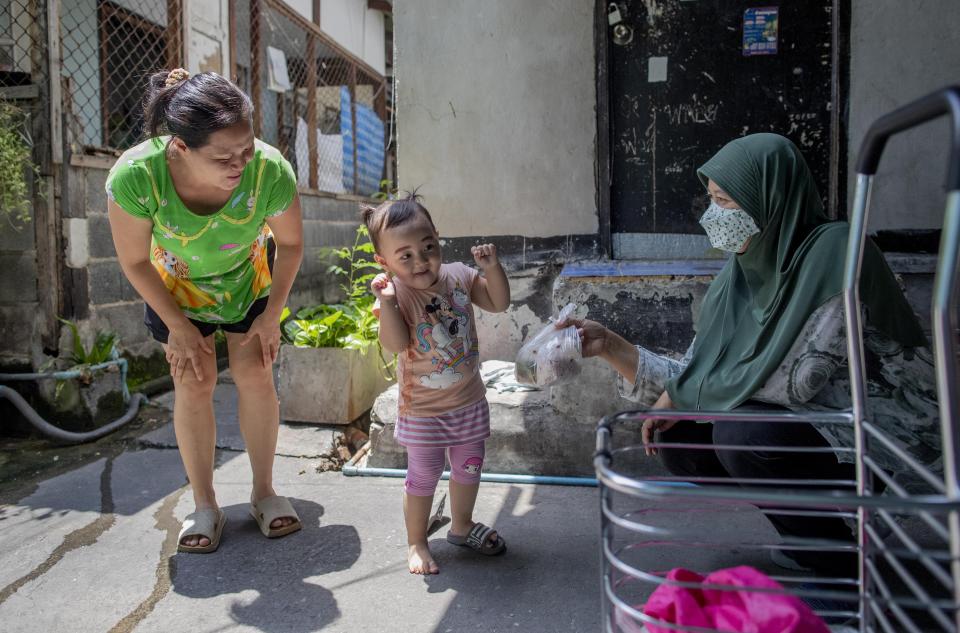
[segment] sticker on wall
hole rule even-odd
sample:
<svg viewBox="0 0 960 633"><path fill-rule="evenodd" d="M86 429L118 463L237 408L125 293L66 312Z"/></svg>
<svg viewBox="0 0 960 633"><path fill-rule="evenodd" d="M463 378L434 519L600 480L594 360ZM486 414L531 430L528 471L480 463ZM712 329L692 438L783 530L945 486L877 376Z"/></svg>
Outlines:
<svg viewBox="0 0 960 633"><path fill-rule="evenodd" d="M266 49L267 53L268 83L267 88L272 91L282 93L292 89L287 68L287 63L284 51L267 45Z"/></svg>
<svg viewBox="0 0 960 633"><path fill-rule="evenodd" d="M663 82L667 81L667 71L668 57L650 57L648 60L648 82Z"/></svg>
<svg viewBox="0 0 960 633"><path fill-rule="evenodd" d="M766 55L777 55L779 30L778 17L779 7L758 7L756 8L749 8L744 11L743 26L743 56Z"/></svg>

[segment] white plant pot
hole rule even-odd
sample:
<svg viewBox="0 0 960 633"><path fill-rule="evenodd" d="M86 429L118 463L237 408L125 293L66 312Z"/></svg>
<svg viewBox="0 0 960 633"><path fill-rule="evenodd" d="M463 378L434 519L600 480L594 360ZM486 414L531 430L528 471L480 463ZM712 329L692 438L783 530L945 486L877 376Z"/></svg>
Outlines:
<svg viewBox="0 0 960 633"><path fill-rule="evenodd" d="M359 417L372 406L377 396L393 383L385 379L381 360L376 346L371 346L365 354L358 351L336 348L301 348L286 344L281 346L279 358L279 376L278 393L280 401L280 416L283 421L325 424L348 424Z"/></svg>

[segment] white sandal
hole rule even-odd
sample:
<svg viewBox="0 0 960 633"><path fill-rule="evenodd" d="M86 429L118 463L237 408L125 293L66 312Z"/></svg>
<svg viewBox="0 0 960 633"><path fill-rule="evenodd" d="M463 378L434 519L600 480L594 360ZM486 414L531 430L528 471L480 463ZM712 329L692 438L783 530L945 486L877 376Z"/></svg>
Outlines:
<svg viewBox="0 0 960 633"><path fill-rule="evenodd" d="M273 495L251 503L250 513L257 522L262 533L269 538L278 538L300 530L303 527L298 515L289 500L285 497ZM295 519L291 524L276 528L271 527L272 522L281 518L290 518Z"/></svg>
<svg viewBox="0 0 960 633"><path fill-rule="evenodd" d="M178 551L189 553L210 553L216 551L219 546L222 532L226 519L222 510L209 508L196 511L190 514L184 519L178 539ZM196 536L208 538L210 542L207 546L196 545L192 546L184 544L183 539L189 536Z"/></svg>

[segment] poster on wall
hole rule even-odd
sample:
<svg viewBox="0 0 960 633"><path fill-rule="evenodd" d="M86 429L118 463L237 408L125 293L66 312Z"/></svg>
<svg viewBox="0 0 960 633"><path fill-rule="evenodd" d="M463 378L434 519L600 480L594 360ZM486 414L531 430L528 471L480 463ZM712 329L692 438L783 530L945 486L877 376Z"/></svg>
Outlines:
<svg viewBox="0 0 960 633"><path fill-rule="evenodd" d="M288 73L286 59L284 51L270 46L266 47L267 54L268 82L267 89L275 92L284 93L292 88Z"/></svg>
<svg viewBox="0 0 960 633"><path fill-rule="evenodd" d="M778 48L779 24L778 17L779 7L756 7L745 9L743 20L743 56L768 55L776 55Z"/></svg>

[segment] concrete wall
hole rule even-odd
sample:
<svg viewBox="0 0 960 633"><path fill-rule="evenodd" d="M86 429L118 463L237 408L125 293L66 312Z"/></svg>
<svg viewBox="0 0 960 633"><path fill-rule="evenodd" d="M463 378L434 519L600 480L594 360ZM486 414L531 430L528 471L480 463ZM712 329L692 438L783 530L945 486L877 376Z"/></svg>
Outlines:
<svg viewBox="0 0 960 633"><path fill-rule="evenodd" d="M598 226L595 176L596 111L592 4L563 0L535 8L506 0L490 0L480 3L457 0L421 0L394 3L394 24L399 186L403 189L419 188L443 238L445 259L472 263L468 246L478 240L496 242L510 279L513 303L504 314L477 313L481 359L513 360L522 343L538 331L553 311L553 287L562 266L569 259L596 255Z"/></svg>
<svg viewBox="0 0 960 633"><path fill-rule="evenodd" d="M419 0L394 4L397 93L398 168L401 189L421 186L427 207L433 211L442 236L501 235L548 236L595 233L598 227L594 175L595 147L595 94L592 2L561 0L534 6L509 0Z"/></svg>
<svg viewBox="0 0 960 633"><path fill-rule="evenodd" d="M16 362L26 362L30 355L31 343L36 337L36 315L39 309L37 283L37 276L34 226L31 221L18 230L12 229L4 219L0 224L0 267L4 272L0 292L0 364L8 364Z"/></svg>
<svg viewBox="0 0 960 633"><path fill-rule="evenodd" d="M558 265L547 264L518 270L507 268L511 292L511 304L504 313L491 313L475 309L477 333L479 338L481 361L500 360L513 362L520 347L543 327L553 312L552 290L560 270Z"/></svg>
<svg viewBox="0 0 960 633"><path fill-rule="evenodd" d="M73 167L69 172L70 208L63 210L65 216L87 223L87 250L89 257L83 269L86 273L86 288L89 298L89 319L82 323L83 330L89 332L100 329L112 331L118 335L123 348L134 355L148 355L155 352L158 346L150 340L143 324L143 304L136 292L125 278L117 262L106 212L107 201L104 189L107 169ZM79 283L83 283L83 275L79 275Z"/></svg>
<svg viewBox="0 0 960 633"><path fill-rule="evenodd" d="M554 301L559 306L571 302L589 309L588 317L602 323L632 343L641 345L656 353L676 358L681 357L694 337L694 324L699 317L702 299L713 278L712 274L680 274L673 275L652 275L623 277L586 277L562 275L555 284ZM584 421L595 421L613 411L635 409L638 405L620 397L617 388L617 374L607 363L598 359L586 359L577 381L550 387L550 403L563 417Z"/></svg>
<svg viewBox="0 0 960 633"><path fill-rule="evenodd" d="M877 117L931 91L960 80L960 32L958 28L958 5L956 0L927 0L908 2L896 0L852 0L849 120L849 149L850 199L852 203L856 155L866 130ZM870 229L940 228L944 206L943 184L946 170L948 120L943 119L894 137L889 143L876 176Z"/></svg>
<svg viewBox="0 0 960 633"><path fill-rule="evenodd" d="M401 188L420 186L445 236L496 235L549 236L596 231L594 168L594 53L591 3L561 0L534 12L523 3L495 0L479 3L462 0L421 0L395 3L397 87L398 166ZM895 0L852 0L849 112L849 187L852 200L855 157L866 128L876 117L923 94L957 80L956 68L960 68L960 34L955 27L956 0L927 0L906 3ZM940 228L947 122L942 120L892 139L878 175L871 229Z"/></svg>

